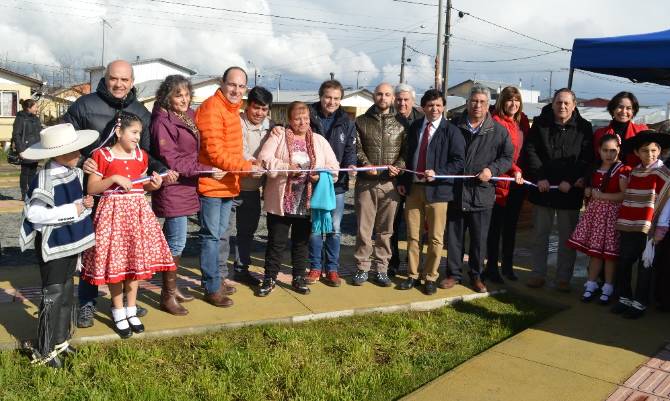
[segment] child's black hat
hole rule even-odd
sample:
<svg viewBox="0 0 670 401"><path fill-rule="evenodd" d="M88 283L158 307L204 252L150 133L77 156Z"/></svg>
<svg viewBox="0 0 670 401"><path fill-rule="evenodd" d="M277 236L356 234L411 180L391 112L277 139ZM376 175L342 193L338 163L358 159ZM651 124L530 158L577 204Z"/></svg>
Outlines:
<svg viewBox="0 0 670 401"><path fill-rule="evenodd" d="M659 145L663 149L667 149L670 145L670 135L669 133L654 131L656 130L645 130L641 131L634 136L625 140L623 145L625 152L631 152L640 148L642 145L650 143L655 143Z"/></svg>

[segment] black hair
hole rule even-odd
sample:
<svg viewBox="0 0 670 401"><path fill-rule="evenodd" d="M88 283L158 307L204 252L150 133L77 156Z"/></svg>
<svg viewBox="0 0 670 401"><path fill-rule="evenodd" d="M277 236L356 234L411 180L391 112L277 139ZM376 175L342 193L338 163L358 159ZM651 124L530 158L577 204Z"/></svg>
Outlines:
<svg viewBox="0 0 670 401"><path fill-rule="evenodd" d="M334 80L328 80L323 82L320 86L318 92L319 98L321 98L324 94L326 89L336 89L340 91L341 95L341 97L344 97L344 89L341 83L337 80L332 79Z"/></svg>
<svg viewBox="0 0 670 401"><path fill-rule="evenodd" d="M143 127L143 123L140 117L133 113L125 111L120 111L115 118L115 129L117 128L121 130L125 129L131 125L136 122L140 124L140 127ZM117 134L111 136L107 146L111 146L117 143L118 139Z"/></svg>
<svg viewBox="0 0 670 401"><path fill-rule="evenodd" d="M24 99L19 102L22 107L23 111L26 111L32 107L36 104L36 101L34 99L30 98L26 99Z"/></svg>
<svg viewBox="0 0 670 401"><path fill-rule="evenodd" d="M442 92L438 90L434 89L430 89L425 92L420 101L421 107L425 107L425 106L428 102L440 99L442 100L443 105L446 104L446 100Z"/></svg>
<svg viewBox="0 0 670 401"><path fill-rule="evenodd" d="M177 90L184 87L189 91L191 98L193 97L193 88L190 80L183 76L178 74L167 76L163 82L160 85L156 93L156 102L163 108L170 111L170 98L174 93Z"/></svg>
<svg viewBox="0 0 670 401"><path fill-rule="evenodd" d="M609 184L612 175L614 171L620 163L620 161L616 161L618 162L613 163L608 170L604 176L599 188L601 192L605 192L607 187ZM607 142L611 141L615 141L621 150L621 139L618 135L614 134L606 134L600 138L599 143L599 148Z"/></svg>
<svg viewBox="0 0 670 401"><path fill-rule="evenodd" d="M222 77L222 82L225 83L228 75L231 71L235 70L239 70L240 71L244 74L245 78L245 83L248 82L248 76L245 70L242 68L238 66L232 66L225 70Z"/></svg>
<svg viewBox="0 0 670 401"><path fill-rule="evenodd" d="M271 107L273 99L272 94L268 90L261 86L256 86L249 91L247 97L247 104L254 103L258 104L258 105Z"/></svg>
<svg viewBox="0 0 670 401"><path fill-rule="evenodd" d="M631 101L633 110L633 117L637 114L639 110L639 103L637 99L633 93L625 91L622 91L617 94L608 102L607 109L610 115L613 116L614 112L620 103L622 99L628 99Z"/></svg>

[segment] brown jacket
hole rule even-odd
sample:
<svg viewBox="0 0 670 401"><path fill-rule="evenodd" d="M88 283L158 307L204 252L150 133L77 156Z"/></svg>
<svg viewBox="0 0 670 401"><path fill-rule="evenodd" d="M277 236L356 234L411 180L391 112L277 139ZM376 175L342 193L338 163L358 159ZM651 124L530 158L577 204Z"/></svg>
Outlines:
<svg viewBox="0 0 670 401"><path fill-rule="evenodd" d="M402 168L406 166L403 158L406 139L406 127L393 108L387 114L379 114L377 107L373 105L366 113L356 118L355 122L357 134L357 150L358 164L362 166L373 165L391 165ZM359 175L359 179L381 179L386 180L391 179L385 170L382 174L375 176L364 174Z"/></svg>

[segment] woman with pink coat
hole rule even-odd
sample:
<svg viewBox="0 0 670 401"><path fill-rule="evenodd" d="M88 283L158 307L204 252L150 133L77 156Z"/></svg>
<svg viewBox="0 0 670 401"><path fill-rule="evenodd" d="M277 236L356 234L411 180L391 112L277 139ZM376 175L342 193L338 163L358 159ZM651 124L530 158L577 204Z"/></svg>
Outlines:
<svg viewBox="0 0 670 401"><path fill-rule="evenodd" d="M269 295L274 288L290 233L292 268L292 287L297 293L306 294L310 292L305 276L309 261L309 240L311 232L310 211L310 201L313 187L319 179L318 169L330 169L334 181L337 180L339 164L328 141L320 135L314 135L310 128L309 110L306 104L301 102L292 102L288 108L289 126L280 135L270 134L259 155L259 159L268 171L264 192L264 209L267 214L268 239L266 247L264 280L255 295L263 297ZM284 172L272 170L297 170L312 170L308 172Z"/></svg>

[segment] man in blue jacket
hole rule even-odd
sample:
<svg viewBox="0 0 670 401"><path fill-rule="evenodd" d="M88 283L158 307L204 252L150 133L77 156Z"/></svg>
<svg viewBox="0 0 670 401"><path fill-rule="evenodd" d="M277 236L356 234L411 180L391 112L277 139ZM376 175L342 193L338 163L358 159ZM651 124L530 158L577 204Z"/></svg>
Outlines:
<svg viewBox="0 0 670 401"><path fill-rule="evenodd" d="M420 102L426 117L413 122L409 129L405 157L407 168L424 174L402 174L399 180L398 191L401 195L406 195L405 212L407 231L408 262L409 274L407 279L398 285L398 289L407 290L419 286L421 279L425 280L423 290L426 295L434 295L437 287L436 283L443 245L443 240L447 219L448 202L453 201L453 179L435 179L434 175L458 175L463 169L465 150L465 141L458 128L446 120L443 116L445 101L444 96L439 90L430 89L423 96ZM425 221L427 226L428 236L428 250L422 273L419 273L420 247L420 240Z"/></svg>
<svg viewBox="0 0 670 401"><path fill-rule="evenodd" d="M322 83L319 89L319 102L310 105L310 122L312 131L325 137L332 147L341 168L354 168L357 162L356 149L356 130L354 122L340 106L344 91L341 83L336 80L329 80ZM324 268L326 273L324 280L325 284L336 287L340 285L340 279L338 273L341 235L340 226L344 209L344 199L345 193L349 188L349 173L341 172L335 184L336 208L332 211L333 223L333 232L325 235L325 242L321 234L312 234L310 241L310 258L311 270L307 277L308 283L314 283L320 279Z"/></svg>

